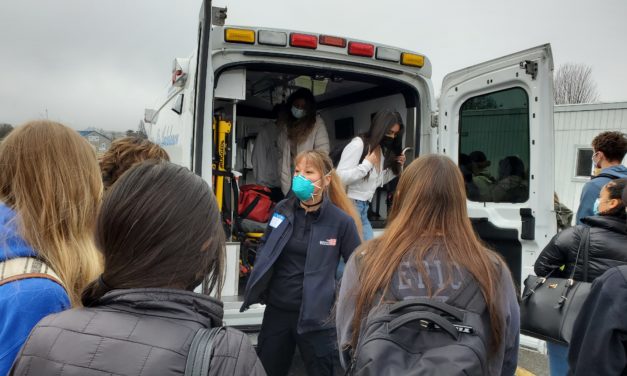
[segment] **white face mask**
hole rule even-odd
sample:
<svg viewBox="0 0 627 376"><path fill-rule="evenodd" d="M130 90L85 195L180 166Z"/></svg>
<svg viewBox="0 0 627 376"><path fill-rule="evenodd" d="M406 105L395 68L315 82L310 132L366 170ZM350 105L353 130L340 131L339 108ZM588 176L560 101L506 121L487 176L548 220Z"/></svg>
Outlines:
<svg viewBox="0 0 627 376"><path fill-rule="evenodd" d="M299 119L305 116L305 111L304 109L300 109L294 106L291 107L291 112L293 116L297 119Z"/></svg>

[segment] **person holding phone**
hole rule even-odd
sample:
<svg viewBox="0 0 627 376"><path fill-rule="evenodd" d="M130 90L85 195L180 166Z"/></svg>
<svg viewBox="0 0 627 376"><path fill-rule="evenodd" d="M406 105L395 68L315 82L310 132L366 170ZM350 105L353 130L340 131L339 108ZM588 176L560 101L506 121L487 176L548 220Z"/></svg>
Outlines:
<svg viewBox="0 0 627 376"><path fill-rule="evenodd" d="M336 171L346 186L348 198L352 199L360 215L363 231L363 240L373 239L373 231L367 215L371 201L377 188L381 187L399 175L406 160L404 153L407 149L402 151L402 134L404 127L401 116L397 111L387 109L379 111L374 117L369 130L365 133L356 137L344 148Z"/></svg>

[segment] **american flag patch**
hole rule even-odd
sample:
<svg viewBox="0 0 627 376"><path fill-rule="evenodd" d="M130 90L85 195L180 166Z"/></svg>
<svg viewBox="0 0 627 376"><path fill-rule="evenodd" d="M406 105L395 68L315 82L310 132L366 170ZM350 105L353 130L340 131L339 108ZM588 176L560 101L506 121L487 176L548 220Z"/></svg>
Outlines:
<svg viewBox="0 0 627 376"><path fill-rule="evenodd" d="M326 240L320 241L320 245L331 246L336 246L337 240L338 239L328 239Z"/></svg>

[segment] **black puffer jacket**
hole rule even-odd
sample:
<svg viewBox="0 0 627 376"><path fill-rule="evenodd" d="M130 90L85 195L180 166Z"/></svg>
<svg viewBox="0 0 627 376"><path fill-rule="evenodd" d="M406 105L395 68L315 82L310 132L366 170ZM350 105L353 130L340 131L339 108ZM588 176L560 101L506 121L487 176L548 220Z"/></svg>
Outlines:
<svg viewBox="0 0 627 376"><path fill-rule="evenodd" d="M563 271L557 270L551 275L557 277L568 278L574 265L580 241L583 235L583 230L585 226L590 226L590 236L588 272L588 282L592 281L609 269L616 266L627 264L627 231L625 219L612 216L594 216L581 219L584 224L569 228L556 235L542 251L535 263L534 270L537 276L545 276L552 270L566 264ZM583 253L581 253L575 272L574 280L583 281Z"/></svg>
<svg viewBox="0 0 627 376"><path fill-rule="evenodd" d="M183 375L187 356L193 337L199 328L222 326L222 303L210 297L181 290L151 289L113 290L101 298L94 307L73 309L46 317L34 328L13 367L11 375L80 375L84 376L123 375L147 376L152 375ZM228 328L216 339L209 375L266 375L246 335L234 329Z"/></svg>

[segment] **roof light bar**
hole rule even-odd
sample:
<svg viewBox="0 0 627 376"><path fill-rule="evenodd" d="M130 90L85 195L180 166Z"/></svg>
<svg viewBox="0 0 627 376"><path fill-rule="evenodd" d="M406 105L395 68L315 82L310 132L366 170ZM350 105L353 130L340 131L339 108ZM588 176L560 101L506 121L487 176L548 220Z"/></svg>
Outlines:
<svg viewBox="0 0 627 376"><path fill-rule="evenodd" d="M280 32L264 30L258 30L258 40L259 44L266 45L283 46L287 46L287 34L284 32Z"/></svg>
<svg viewBox="0 0 627 376"><path fill-rule="evenodd" d="M348 42L348 54L353 55L367 57L373 57L375 49L374 50L374 45L365 43L355 42Z"/></svg>
<svg viewBox="0 0 627 376"><path fill-rule="evenodd" d="M376 59L381 60L393 62L398 62L400 61L401 53L400 51L395 49L383 47L377 47L376 52Z"/></svg>
<svg viewBox="0 0 627 376"><path fill-rule="evenodd" d="M295 33L290 33L290 46L295 47L307 48L312 49L316 49L318 45L318 39L315 35Z"/></svg>
<svg viewBox="0 0 627 376"><path fill-rule="evenodd" d="M424 65L424 56L408 53L402 53L401 58L401 64L409 66L413 66L422 68Z"/></svg>
<svg viewBox="0 0 627 376"><path fill-rule="evenodd" d="M347 44L347 40L344 38L332 36L324 35L320 35L319 39L319 43L322 45L334 46L335 47L345 48Z"/></svg>
<svg viewBox="0 0 627 376"><path fill-rule="evenodd" d="M225 41L230 42L236 43L240 43L255 44L255 34L254 30L227 28L225 31Z"/></svg>

